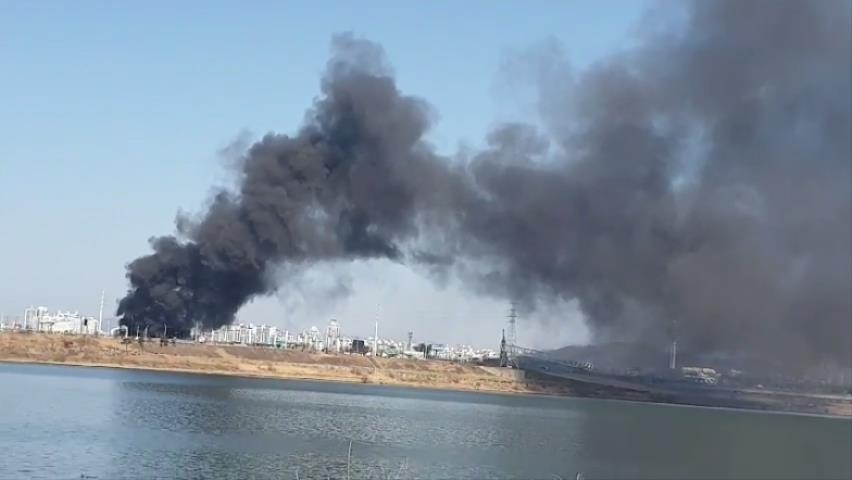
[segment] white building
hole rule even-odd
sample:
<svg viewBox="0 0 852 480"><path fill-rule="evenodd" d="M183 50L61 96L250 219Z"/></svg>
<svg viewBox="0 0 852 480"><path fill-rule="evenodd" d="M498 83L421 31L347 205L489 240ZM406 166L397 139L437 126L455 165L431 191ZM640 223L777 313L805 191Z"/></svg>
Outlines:
<svg viewBox="0 0 852 480"><path fill-rule="evenodd" d="M280 331L277 327L268 325L240 324L234 325L226 325L217 329L210 331L209 340L215 343L226 343L252 345L276 345L280 340Z"/></svg>
<svg viewBox="0 0 852 480"><path fill-rule="evenodd" d="M45 306L25 308L23 324L24 328L41 332L54 333L97 334L99 330L97 323L97 319L93 317L82 316L79 312L61 311L51 314Z"/></svg>
<svg viewBox="0 0 852 480"><path fill-rule="evenodd" d="M22 318L21 316L7 315L3 313L0 313L0 330L9 329L19 329L24 328Z"/></svg>
<svg viewBox="0 0 852 480"><path fill-rule="evenodd" d="M341 329L339 323L334 319L332 319L326 329L325 346L325 351L331 353L339 353L341 350Z"/></svg>

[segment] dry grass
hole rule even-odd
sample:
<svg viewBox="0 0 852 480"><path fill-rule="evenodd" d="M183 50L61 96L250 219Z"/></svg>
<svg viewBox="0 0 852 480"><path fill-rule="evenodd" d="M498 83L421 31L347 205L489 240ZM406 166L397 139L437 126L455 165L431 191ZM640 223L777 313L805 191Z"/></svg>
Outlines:
<svg viewBox="0 0 852 480"><path fill-rule="evenodd" d="M186 372L233 374L289 379L314 379L376 384L418 386L435 388L513 392L530 391L521 382L492 375L475 366L465 366L437 361L373 358L354 355L331 355L289 350L285 351L258 347L186 344L162 347L157 343L123 345L117 340L108 338L3 332L0 336L0 361L68 364L179 371Z"/></svg>
<svg viewBox="0 0 852 480"><path fill-rule="evenodd" d="M188 344L160 347L158 343L147 343L141 348L135 343L123 346L119 340L107 338L0 332L0 361L114 367L287 379L303 379L458 390L473 390L493 392L535 393L671 403L684 403L738 407L735 403L713 399L679 399L643 392L603 387L577 382L556 381L530 374L525 379L515 378L499 368L488 371L480 367L446 362L405 359L387 359L345 355L331 355L250 347ZM770 409L807 411L850 417L852 413L852 402L823 400L803 397L798 407L789 407L789 398L751 393L743 399Z"/></svg>

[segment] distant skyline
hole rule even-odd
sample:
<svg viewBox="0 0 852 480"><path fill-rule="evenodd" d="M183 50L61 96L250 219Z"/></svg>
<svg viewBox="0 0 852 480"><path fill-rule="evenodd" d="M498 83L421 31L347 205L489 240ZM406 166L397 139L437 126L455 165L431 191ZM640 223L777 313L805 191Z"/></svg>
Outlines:
<svg viewBox="0 0 852 480"><path fill-rule="evenodd" d="M479 145L489 129L502 121L529 120L534 108L520 95L514 98L501 68L507 58L546 42L559 44L575 68L581 68L629 43L645 2L629 1L603 5L597 2L452 3L346 2L297 3L263 2L111 2L8 1L0 4L0 90L0 180L1 227L0 312L20 316L27 305L39 305L96 315L101 289L106 292L105 316L113 316L116 299L126 292L125 263L148 251L148 238L173 232L176 212L198 212L216 186L230 185L228 160L219 153L236 139L255 139L268 132L293 132L317 93L332 34L348 31L382 44L393 67L401 90L428 100L440 117L429 140L449 155L465 145ZM298 285L283 285L278 295L253 301L240 312L238 321L271 324L297 330L338 318L347 334L368 334L375 319L380 317L382 334L403 339L409 329L420 339L446 343L496 344L508 310L508 301L478 296L454 282L441 286L405 266L376 261L317 267ZM529 346L548 347L585 342L588 336L576 307L564 305L551 311L522 312L518 339Z"/></svg>

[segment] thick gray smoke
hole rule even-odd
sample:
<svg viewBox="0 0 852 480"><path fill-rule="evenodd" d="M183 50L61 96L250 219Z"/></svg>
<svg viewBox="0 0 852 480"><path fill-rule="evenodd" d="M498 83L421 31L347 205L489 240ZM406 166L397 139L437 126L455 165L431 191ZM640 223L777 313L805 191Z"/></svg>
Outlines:
<svg viewBox="0 0 852 480"><path fill-rule="evenodd" d="M543 129L521 124L503 125L488 135L488 148L466 159L441 158L423 141L432 119L429 104L399 92L379 46L345 35L336 38L319 97L296 136L269 134L243 154L239 191L219 194L198 220L178 219L178 237L155 238L152 253L128 265L131 288L118 307L124 323L186 329L197 321L211 327L229 323L245 301L276 290L270 271L284 262L302 266L326 260L375 257L428 266L464 278L473 288L529 304L556 299L577 299L597 339L666 342L673 335L691 351L753 356L786 365L849 364L852 321L852 73L849 3L841 2L774 1L667 3L665 7L686 9L648 21L639 45L575 75L539 79Z"/></svg>

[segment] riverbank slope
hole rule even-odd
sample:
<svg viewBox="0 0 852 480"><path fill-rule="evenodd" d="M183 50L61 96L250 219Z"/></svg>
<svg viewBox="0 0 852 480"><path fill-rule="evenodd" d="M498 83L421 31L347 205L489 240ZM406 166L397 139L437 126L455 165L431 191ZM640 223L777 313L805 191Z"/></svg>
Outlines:
<svg viewBox="0 0 852 480"><path fill-rule="evenodd" d="M505 375L516 371L503 371L476 366L431 360L374 358L359 355L329 354L236 345L213 345L181 343L161 347L158 342L122 344L118 339L99 337L12 332L2 332L0 336L0 361L141 369L286 379L318 380L431 388L516 393L543 393L592 396L596 393L588 389L573 389L559 382L527 381L520 375ZM633 400L651 400L645 396L625 392L622 397ZM615 392L605 392L611 396Z"/></svg>
<svg viewBox="0 0 852 480"><path fill-rule="evenodd" d="M98 367L123 368L284 379L316 380L454 390L505 393L546 394L663 403L795 411L852 417L852 402L811 399L793 404L788 400L769 395L740 395L736 397L676 396L556 379L544 375L530 374L524 375L517 371L430 360L373 358L357 355L338 355L235 345L211 345L183 343L161 347L157 342L124 345L117 339L97 337L11 332L0 332L0 362L59 364Z"/></svg>

